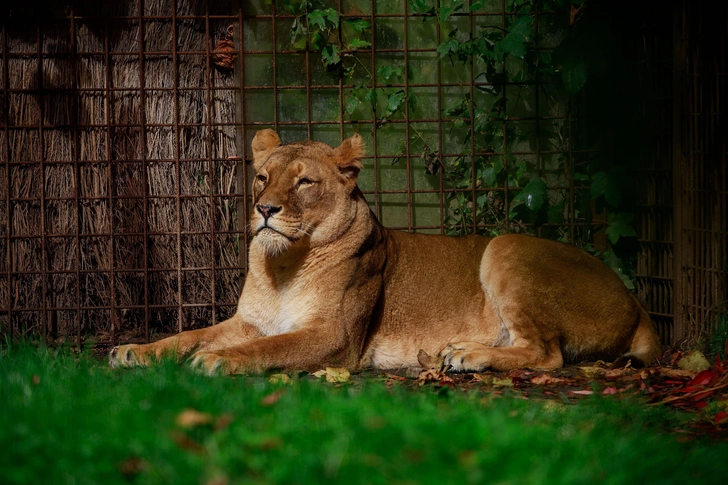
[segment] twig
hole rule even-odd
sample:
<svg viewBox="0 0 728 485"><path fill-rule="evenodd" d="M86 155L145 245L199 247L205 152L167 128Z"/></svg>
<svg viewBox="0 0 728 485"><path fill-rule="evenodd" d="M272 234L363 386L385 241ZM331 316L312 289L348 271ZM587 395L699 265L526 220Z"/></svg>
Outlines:
<svg viewBox="0 0 728 485"><path fill-rule="evenodd" d="M649 404L648 406L654 406L664 404L681 400L713 392L720 389L727 388L728 386L728 382L710 388L704 389L690 393L679 396L670 397L658 402Z"/></svg>

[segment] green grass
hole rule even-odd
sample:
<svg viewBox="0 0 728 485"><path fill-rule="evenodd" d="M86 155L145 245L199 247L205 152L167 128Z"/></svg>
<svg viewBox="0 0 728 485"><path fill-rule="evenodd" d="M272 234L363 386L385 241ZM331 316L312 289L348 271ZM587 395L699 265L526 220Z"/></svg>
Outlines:
<svg viewBox="0 0 728 485"><path fill-rule="evenodd" d="M304 377L290 385L269 384L265 378L204 377L169 361L148 369L112 370L88 355L20 346L0 351L0 483L106 484L123 483L216 484L229 483L514 483L580 484L585 483L723 483L728 473L728 443L703 440L681 443L670 429L687 419L682 413L609 398L594 398L570 407L509 397L494 399L477 390L467 392L387 387L381 380L369 379L338 387ZM233 420L217 431L212 424L182 430L175 419L187 407ZM266 406L260 401L278 389L284 389L279 401Z"/></svg>

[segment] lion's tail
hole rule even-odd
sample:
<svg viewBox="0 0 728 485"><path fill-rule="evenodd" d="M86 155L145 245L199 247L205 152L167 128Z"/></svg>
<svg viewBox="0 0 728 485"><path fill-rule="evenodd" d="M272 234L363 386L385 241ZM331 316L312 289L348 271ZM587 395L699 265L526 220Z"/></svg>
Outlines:
<svg viewBox="0 0 728 485"><path fill-rule="evenodd" d="M617 359L614 364L614 367L620 367L626 365L630 360L633 367L643 367L651 364L658 358L661 353L661 345L660 340L654 325L645 309L640 304L640 319L632 339L628 352Z"/></svg>

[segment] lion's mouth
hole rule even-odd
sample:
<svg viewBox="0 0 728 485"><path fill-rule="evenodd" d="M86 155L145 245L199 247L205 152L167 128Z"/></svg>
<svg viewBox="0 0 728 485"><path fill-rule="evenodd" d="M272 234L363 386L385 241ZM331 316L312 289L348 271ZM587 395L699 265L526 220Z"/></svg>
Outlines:
<svg viewBox="0 0 728 485"><path fill-rule="evenodd" d="M264 232L262 231L268 230L281 235L282 236L286 238L292 242L294 242L298 240L298 238L288 235L266 224L258 229L256 236Z"/></svg>

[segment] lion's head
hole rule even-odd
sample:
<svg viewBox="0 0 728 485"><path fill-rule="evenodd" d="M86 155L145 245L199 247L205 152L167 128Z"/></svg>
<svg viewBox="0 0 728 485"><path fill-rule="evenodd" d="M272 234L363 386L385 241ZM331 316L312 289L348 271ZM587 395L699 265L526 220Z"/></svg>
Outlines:
<svg viewBox="0 0 728 485"><path fill-rule="evenodd" d="M262 245L270 256L281 254L295 245L302 244L315 247L337 239L352 223L356 210L355 196L357 176L361 167L360 159L363 155L363 145L361 137L357 134L345 140L336 148L320 142L309 141L297 142L282 146L280 139L274 131L268 129L257 132L252 142L253 161L256 174L253 182L254 208L251 225L255 243Z"/></svg>

